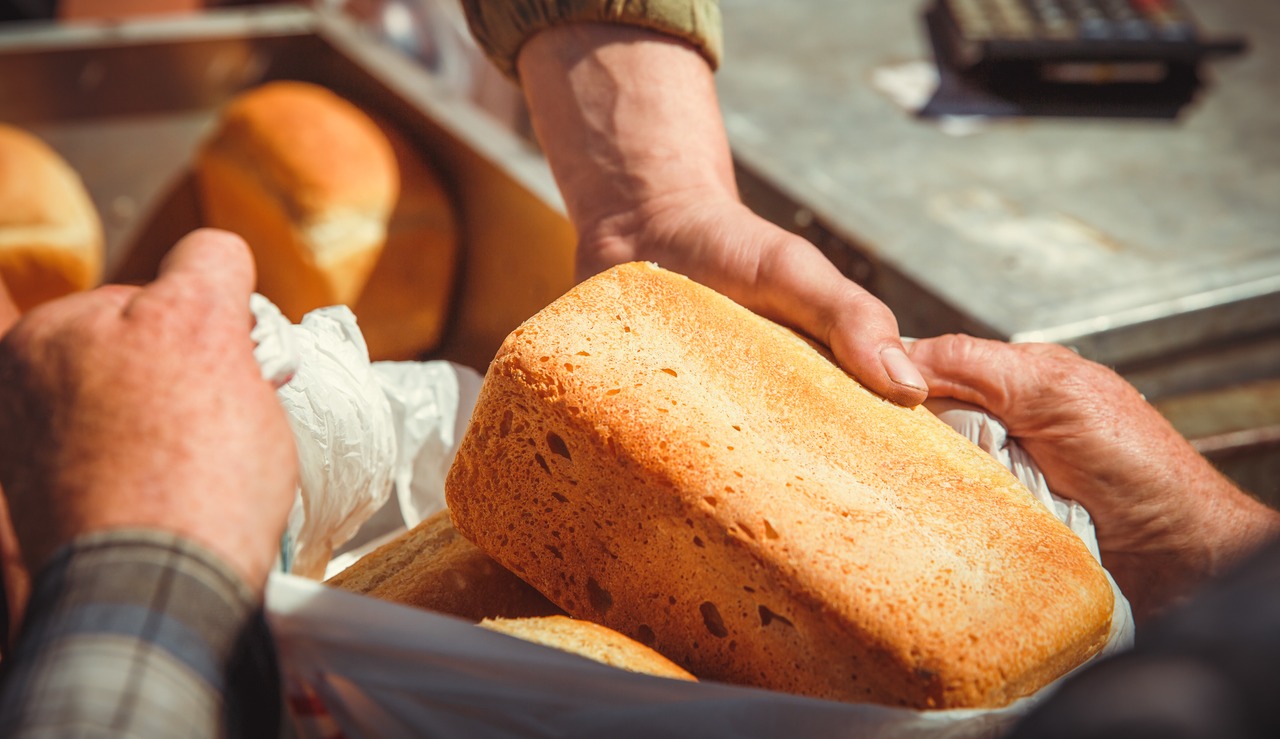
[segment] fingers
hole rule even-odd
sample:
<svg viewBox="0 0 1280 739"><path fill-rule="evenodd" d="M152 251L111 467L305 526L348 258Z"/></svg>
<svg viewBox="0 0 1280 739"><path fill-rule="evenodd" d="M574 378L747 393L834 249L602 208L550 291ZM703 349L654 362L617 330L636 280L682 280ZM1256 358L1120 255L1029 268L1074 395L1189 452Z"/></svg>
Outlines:
<svg viewBox="0 0 1280 739"><path fill-rule="evenodd" d="M857 293L836 301L827 310L831 327L826 336L826 341L842 365L868 387L891 401L910 407L921 404L929 394L929 384L910 359L900 339L896 320L885 305L858 287Z"/></svg>
<svg viewBox="0 0 1280 739"><path fill-rule="evenodd" d="M926 376L931 396L952 398L980 406L998 415L1002 415L1009 405L1010 389L1007 384L1008 375L1016 371L1019 360L1014 349L1009 344L960 335L948 335L918 340L912 343L908 353L915 365Z"/></svg>

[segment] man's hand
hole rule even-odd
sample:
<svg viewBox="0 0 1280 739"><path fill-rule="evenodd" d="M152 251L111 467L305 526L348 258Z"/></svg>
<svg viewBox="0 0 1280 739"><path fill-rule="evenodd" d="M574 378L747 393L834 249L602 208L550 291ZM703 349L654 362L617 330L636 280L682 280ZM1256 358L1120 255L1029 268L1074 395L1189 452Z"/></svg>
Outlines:
<svg viewBox="0 0 1280 739"><path fill-rule="evenodd" d="M1041 469L1052 491L1082 504L1094 518L1103 562L1131 602L1140 622L1191 593L1203 581L1229 567L1280 532L1280 514L1242 492L1203 458L1131 385L1114 372L1055 344L1004 344L960 335L915 341L909 354L928 379L931 396L955 398L981 407L998 417Z"/></svg>
<svg viewBox="0 0 1280 739"><path fill-rule="evenodd" d="M517 64L535 128L579 234L578 277L583 278L616 264L636 260L653 261L723 293L756 312L797 329L828 345L841 364L868 387L899 404L916 405L926 398L927 385L904 353L893 314L879 301L841 274L814 245L757 217L739 202L729 147L720 114L711 69L698 52L683 42L635 27L582 23L554 27L536 34L522 49Z"/></svg>
<svg viewBox="0 0 1280 739"><path fill-rule="evenodd" d="M158 280L145 287L108 286L42 305L26 314L0 342L0 477L26 565L34 574L55 550L81 534L116 528L156 528L188 537L219 555L255 589L261 589L274 558L295 490L296 456L287 420L270 385L261 378L253 353L249 299L254 282L253 262L245 243L229 233L205 230L184 238L163 262Z"/></svg>

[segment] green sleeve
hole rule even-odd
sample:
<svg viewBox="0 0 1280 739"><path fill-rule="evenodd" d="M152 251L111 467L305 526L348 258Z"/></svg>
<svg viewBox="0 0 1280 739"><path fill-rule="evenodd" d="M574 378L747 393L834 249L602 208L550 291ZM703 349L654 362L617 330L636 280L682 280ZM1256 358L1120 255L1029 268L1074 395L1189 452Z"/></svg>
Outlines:
<svg viewBox="0 0 1280 739"><path fill-rule="evenodd" d="M490 59L507 77L516 78L515 62L522 45L539 31L556 25L577 22L604 22L638 26L670 35L688 42L701 52L713 69L718 67L723 48L719 0L462 0L472 34Z"/></svg>

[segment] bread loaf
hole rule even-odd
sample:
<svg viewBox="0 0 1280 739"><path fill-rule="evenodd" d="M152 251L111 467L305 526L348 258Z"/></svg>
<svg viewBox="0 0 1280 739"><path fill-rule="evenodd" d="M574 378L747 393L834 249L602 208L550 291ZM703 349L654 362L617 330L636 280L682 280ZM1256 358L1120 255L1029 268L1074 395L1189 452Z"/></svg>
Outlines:
<svg viewBox="0 0 1280 739"><path fill-rule="evenodd" d="M389 219L386 244L353 310L357 317L372 360L414 360L437 348L443 340L453 298L460 244L460 233L453 203L435 169L413 145L389 125L379 124L395 153L400 179L400 194Z"/></svg>
<svg viewBox="0 0 1280 739"><path fill-rule="evenodd" d="M574 616L602 623L653 647L699 677L840 700L925 708L992 707L1033 692L1098 651L1107 638L1114 597L1103 571L1078 538L1040 505L999 463L922 408L903 408L870 393L799 336L684 278L644 263L615 267L579 285L511 333L494 358L445 488L457 530Z"/></svg>
<svg viewBox="0 0 1280 739"><path fill-rule="evenodd" d="M242 235L253 250L258 271L258 289L295 322L311 309L334 304L355 305L385 244L388 219L398 196L398 175L393 150L375 123L350 103L322 87L300 82L273 82L254 89L228 103L217 128L198 153L195 170L206 224Z"/></svg>
<svg viewBox="0 0 1280 739"><path fill-rule="evenodd" d="M391 542L366 555L325 583L331 586L393 602L440 612L476 621L486 618L516 618L562 614L560 609L457 533L450 521L448 511L441 511Z"/></svg>
<svg viewBox="0 0 1280 739"><path fill-rule="evenodd" d="M560 615L542 617L505 619L487 619L479 623L481 627L545 646L572 653L614 667L638 673L689 681L697 681L691 674L652 649L611 629L588 621L573 619Z"/></svg>
<svg viewBox="0 0 1280 739"><path fill-rule="evenodd" d="M104 252L103 229L95 207L78 175L61 156L34 135L15 127L0 124L0 275L19 310L24 312L41 303L67 294L96 286L102 279Z"/></svg>

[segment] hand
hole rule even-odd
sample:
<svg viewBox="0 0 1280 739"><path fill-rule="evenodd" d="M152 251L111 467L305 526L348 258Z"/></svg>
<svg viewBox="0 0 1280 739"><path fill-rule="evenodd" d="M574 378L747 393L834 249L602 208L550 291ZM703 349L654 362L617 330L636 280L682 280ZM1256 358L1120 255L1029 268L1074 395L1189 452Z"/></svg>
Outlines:
<svg viewBox="0 0 1280 739"><path fill-rule="evenodd" d="M1041 469L1051 490L1082 504L1094 520L1103 561L1133 606L1140 622L1190 594L1201 582L1223 571L1280 532L1280 514L1245 494L1214 468L1120 375L1057 344L1009 344L960 336L945 336L914 342L909 354L928 379L931 396L953 398L980 406L999 418Z"/></svg>
<svg viewBox="0 0 1280 739"><path fill-rule="evenodd" d="M755 216L739 201L728 142L720 115L710 66L693 47L658 33L632 27L582 23L554 27L537 34L523 46L517 64L535 128L579 234L578 275L580 279L619 263L644 259L683 274L730 297L746 307L803 332L828 345L843 367L874 391L900 404L917 405L928 395L925 383L903 351L895 318L883 304L841 274L814 245Z"/></svg>
<svg viewBox="0 0 1280 739"><path fill-rule="evenodd" d="M296 456L286 416L253 358L249 297L254 281L253 263L245 243L229 233L205 230L183 238L162 264L158 280L145 287L110 286L60 299L31 310L0 342L0 474L24 560L33 574L62 545L83 534L110 529L139 527L169 531L201 543L227 562L251 587L260 589L274 560L295 489Z"/></svg>

